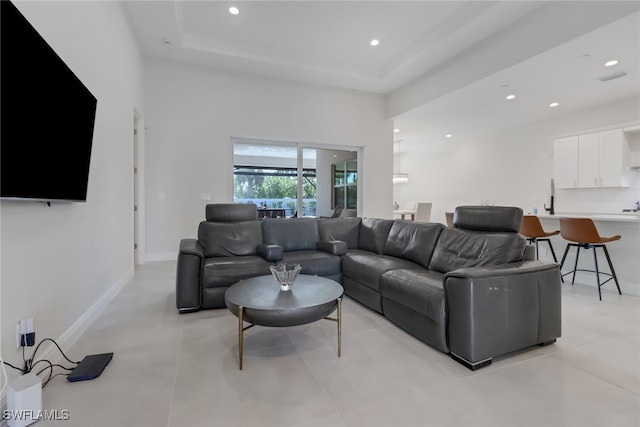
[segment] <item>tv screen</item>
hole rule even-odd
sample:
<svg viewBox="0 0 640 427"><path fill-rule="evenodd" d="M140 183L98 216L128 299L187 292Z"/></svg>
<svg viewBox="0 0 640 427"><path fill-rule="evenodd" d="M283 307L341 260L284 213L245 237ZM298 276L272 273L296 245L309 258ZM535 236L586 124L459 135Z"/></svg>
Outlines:
<svg viewBox="0 0 640 427"><path fill-rule="evenodd" d="M1 198L13 199L48 201L64 200L71 201L86 201L93 134L97 100L12 3L8 1L0 1L1 24L0 29L0 96L1 100L0 145L0 176Z"/></svg>

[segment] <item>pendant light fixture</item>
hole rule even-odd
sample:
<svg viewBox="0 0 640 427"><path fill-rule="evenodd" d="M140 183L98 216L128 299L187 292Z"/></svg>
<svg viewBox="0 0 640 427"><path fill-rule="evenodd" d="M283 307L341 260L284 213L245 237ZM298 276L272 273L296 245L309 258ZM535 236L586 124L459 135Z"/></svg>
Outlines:
<svg viewBox="0 0 640 427"><path fill-rule="evenodd" d="M401 140L396 140L395 142L396 148L394 156L395 162L396 164L394 168L396 170L393 174L393 183L395 184L408 182L408 173L401 173L399 166L400 144Z"/></svg>

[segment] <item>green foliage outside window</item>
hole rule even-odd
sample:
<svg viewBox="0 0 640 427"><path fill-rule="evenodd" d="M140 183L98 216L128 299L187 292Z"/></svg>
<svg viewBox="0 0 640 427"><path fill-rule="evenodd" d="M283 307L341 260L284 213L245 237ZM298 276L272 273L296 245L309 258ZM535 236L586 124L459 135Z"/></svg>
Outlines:
<svg viewBox="0 0 640 427"><path fill-rule="evenodd" d="M282 198L290 198L295 199L297 196L297 178L294 176L271 176L249 175L234 175L234 197L239 198L263 198L267 199ZM305 178L303 182L303 198L308 199L312 199L316 197L316 193L315 178Z"/></svg>

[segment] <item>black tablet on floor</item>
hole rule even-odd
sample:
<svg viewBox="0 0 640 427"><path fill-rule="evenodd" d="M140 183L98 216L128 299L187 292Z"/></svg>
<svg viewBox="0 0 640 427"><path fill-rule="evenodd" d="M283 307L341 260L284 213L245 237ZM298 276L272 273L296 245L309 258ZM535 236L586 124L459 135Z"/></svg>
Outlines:
<svg viewBox="0 0 640 427"><path fill-rule="evenodd" d="M90 380L100 376L103 371L113 357L113 353L103 353L105 354L87 355L67 377L68 381L73 382L77 381Z"/></svg>

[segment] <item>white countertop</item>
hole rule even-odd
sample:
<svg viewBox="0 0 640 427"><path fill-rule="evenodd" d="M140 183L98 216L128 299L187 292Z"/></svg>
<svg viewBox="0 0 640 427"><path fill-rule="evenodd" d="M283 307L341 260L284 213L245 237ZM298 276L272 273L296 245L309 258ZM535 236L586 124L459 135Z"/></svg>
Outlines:
<svg viewBox="0 0 640 427"><path fill-rule="evenodd" d="M550 215L546 213L536 215L542 219L555 219L563 217L590 218L594 220L601 221L634 222L640 222L640 212L631 212L609 213L590 213L568 212L556 212L555 215Z"/></svg>

